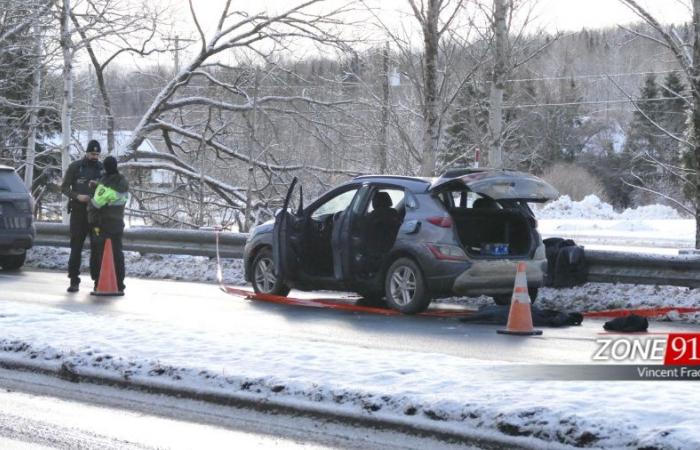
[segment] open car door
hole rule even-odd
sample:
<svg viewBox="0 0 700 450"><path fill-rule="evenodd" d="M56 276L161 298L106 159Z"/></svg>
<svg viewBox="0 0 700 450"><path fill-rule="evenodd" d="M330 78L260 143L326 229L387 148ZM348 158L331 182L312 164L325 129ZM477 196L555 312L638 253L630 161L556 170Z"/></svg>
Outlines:
<svg viewBox="0 0 700 450"><path fill-rule="evenodd" d="M304 228L303 207L303 194L301 186L299 184L299 205L296 212L292 211L290 204L298 179L294 177L285 198L282 208L276 216L273 231L273 258L277 277L282 279L286 284L293 283L297 278L297 271L301 264L301 251L303 248L303 232Z"/></svg>
<svg viewBox="0 0 700 450"><path fill-rule="evenodd" d="M518 200L528 202L543 202L557 198L559 194L557 190L545 181L533 175L522 172L510 170L478 169L467 169L463 170L448 171L433 182L429 188L430 192L442 192L452 190L461 190L465 188L480 195L497 200Z"/></svg>

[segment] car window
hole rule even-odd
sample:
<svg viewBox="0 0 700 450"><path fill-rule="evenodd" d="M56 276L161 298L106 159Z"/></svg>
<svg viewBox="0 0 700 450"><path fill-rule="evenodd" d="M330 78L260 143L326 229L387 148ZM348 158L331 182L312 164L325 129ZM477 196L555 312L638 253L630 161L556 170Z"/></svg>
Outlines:
<svg viewBox="0 0 700 450"><path fill-rule="evenodd" d="M27 191L22 181L17 174L13 171L2 170L0 173L0 191L7 191L15 193L26 193Z"/></svg>
<svg viewBox="0 0 700 450"><path fill-rule="evenodd" d="M354 197L358 189L356 188L346 191L330 199L318 207L311 215L311 219L317 219L323 216L343 211L348 208Z"/></svg>
<svg viewBox="0 0 700 450"><path fill-rule="evenodd" d="M449 208L458 209L485 208L491 207L492 208L500 208L497 202L470 191L451 191L445 192L445 196L442 201L447 204Z"/></svg>
<svg viewBox="0 0 700 450"><path fill-rule="evenodd" d="M374 195L379 192L383 192L388 193L391 199L392 203L391 207L398 210L400 206L404 200L405 195L403 189L397 189L386 188L377 190ZM366 212L367 214L373 211L373 206L371 201L370 201Z"/></svg>

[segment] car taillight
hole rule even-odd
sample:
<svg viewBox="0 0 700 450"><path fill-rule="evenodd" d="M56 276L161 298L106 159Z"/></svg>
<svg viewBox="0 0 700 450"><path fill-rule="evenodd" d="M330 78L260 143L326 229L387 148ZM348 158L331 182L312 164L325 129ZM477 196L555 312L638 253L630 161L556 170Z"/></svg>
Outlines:
<svg viewBox="0 0 700 450"><path fill-rule="evenodd" d="M428 248L436 259L440 260L455 261L466 261L467 257L464 251L460 247L451 245L435 244L427 244Z"/></svg>
<svg viewBox="0 0 700 450"><path fill-rule="evenodd" d="M432 224L439 227L448 228L452 227L453 223L452 217L448 216L436 216L434 217L430 217L426 218L427 221Z"/></svg>

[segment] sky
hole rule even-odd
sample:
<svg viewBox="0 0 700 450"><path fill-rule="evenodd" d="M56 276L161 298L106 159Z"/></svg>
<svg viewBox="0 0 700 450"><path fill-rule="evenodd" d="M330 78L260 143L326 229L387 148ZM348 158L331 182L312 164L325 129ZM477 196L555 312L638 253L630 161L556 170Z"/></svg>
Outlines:
<svg viewBox="0 0 700 450"><path fill-rule="evenodd" d="M551 33L606 27L613 27L619 24L627 24L641 20L632 11L617 0L520 0L523 10L531 11L533 22L532 32L536 27ZM376 17L381 18L385 26L404 35L403 31L409 29L406 35L418 37L415 20L411 16L410 8L407 0L356 0L355 12L348 16L362 25L345 35L373 45L385 39L377 27L367 26L369 22L374 21L362 4L376 9ZM663 23L680 23L688 20L691 15L683 0L637 0ZM154 0L162 5L170 5L176 24L174 33L181 37L197 38L190 13L188 0ZM211 36L226 0L193 0L194 8L199 21L207 36ZM284 11L301 2L296 0L231 1L231 10L244 11L249 14L264 11L270 12ZM319 51L305 42L296 41L298 45L292 50L297 57L303 57L307 53L315 54ZM323 9L328 10L345 4L347 0L324 0ZM186 59L188 53L195 49L183 51L182 59ZM172 58L168 56L161 63L171 63ZM490 6L492 0L481 0ZM470 30L470 35L464 37L475 36L474 32Z"/></svg>
<svg viewBox="0 0 700 450"><path fill-rule="evenodd" d="M594 28L612 26L622 23L627 23L638 20L637 16L617 0L538 0L535 4L536 14L544 27L550 31L574 31L583 28ZM646 7L664 23L675 23L684 21L690 18L690 14L683 0L639 0L640 4ZM292 2L285 0L257 0L253 1L232 1L233 8L255 11L266 7L272 10L288 7ZM220 12L225 0L195 0L195 9L206 21L213 22ZM374 6L380 5L390 15L390 11L408 11L408 0L366 0L367 4ZM180 12L180 16L186 19L189 14L187 0L159 0L163 2L169 1ZM329 0L333 4L341 4L340 0ZM401 14L393 13L396 19Z"/></svg>

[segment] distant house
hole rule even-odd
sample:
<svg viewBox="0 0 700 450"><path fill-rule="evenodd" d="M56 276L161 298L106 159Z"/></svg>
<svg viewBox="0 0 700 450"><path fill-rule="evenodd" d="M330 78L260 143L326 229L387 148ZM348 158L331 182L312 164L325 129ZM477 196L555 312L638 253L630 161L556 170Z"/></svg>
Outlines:
<svg viewBox="0 0 700 450"><path fill-rule="evenodd" d="M74 144L71 148L71 158L74 160L82 157L85 148L89 140L94 139L101 143L102 150L101 159L109 155L107 151L107 133L104 129L99 131L93 131L91 134L86 131L75 131L73 134ZM126 153L126 144L130 139L132 132L129 130L115 130L114 135L114 151L110 154L118 159L123 157ZM150 171L150 176L149 183L155 185L171 184L173 180L173 175L171 171L157 169ZM62 144L62 138L60 134L55 134L44 138L44 144L50 147L54 147L59 148ZM150 152L159 152L156 146L148 139L144 139L138 148L139 151ZM146 162L156 162L156 160L151 158L140 158L139 161Z"/></svg>
<svg viewBox="0 0 700 450"><path fill-rule="evenodd" d="M627 137L625 132L617 121L612 121L612 123L608 124L591 136L589 138L583 148L583 152L597 155L616 154L620 154L624 149Z"/></svg>

